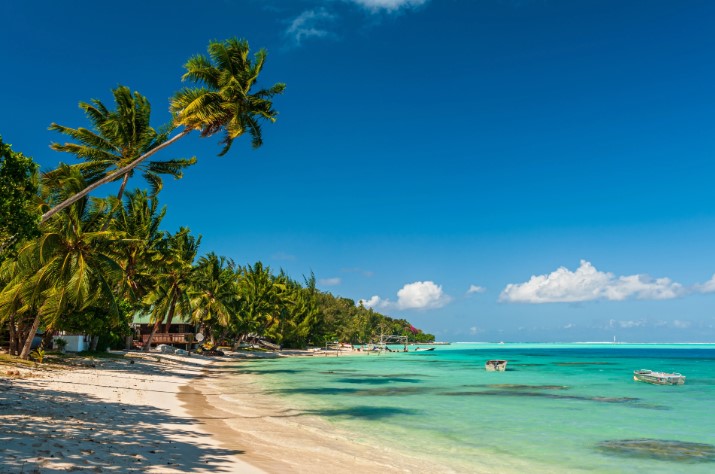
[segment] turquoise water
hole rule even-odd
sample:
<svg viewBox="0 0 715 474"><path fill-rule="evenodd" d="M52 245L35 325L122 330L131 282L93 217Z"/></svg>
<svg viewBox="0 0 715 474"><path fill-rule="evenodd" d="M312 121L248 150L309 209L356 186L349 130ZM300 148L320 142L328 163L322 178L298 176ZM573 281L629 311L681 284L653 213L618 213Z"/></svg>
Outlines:
<svg viewBox="0 0 715 474"><path fill-rule="evenodd" d="M423 456L464 473L479 468L501 472L527 469L531 472L715 472L715 345L548 344L454 344L427 351L364 356L292 358L251 362L251 370L260 375L259 381L268 391L285 398L287 403L308 413L325 417L338 427L357 433L364 439ZM685 386L656 386L632 381L632 370L641 368L680 372L688 377ZM486 372L483 363L489 359L508 359L508 370L502 373ZM622 445L624 440L643 440L640 445L645 451ZM681 443L700 443L694 446Z"/></svg>

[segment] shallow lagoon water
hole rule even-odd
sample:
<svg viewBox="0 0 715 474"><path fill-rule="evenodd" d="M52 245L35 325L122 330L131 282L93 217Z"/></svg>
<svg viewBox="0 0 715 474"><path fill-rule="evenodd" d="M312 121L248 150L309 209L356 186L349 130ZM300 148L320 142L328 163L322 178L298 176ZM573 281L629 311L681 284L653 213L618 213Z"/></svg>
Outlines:
<svg viewBox="0 0 715 474"><path fill-rule="evenodd" d="M527 464L532 472L708 472L715 472L715 345L548 344L454 344L426 352L401 352L355 357L320 356L251 362L250 371L260 375L259 383L303 412L324 417L339 428L356 433L361 440L428 457L462 472L493 467L495 473ZM632 381L632 371L641 368L680 372L688 377L685 386L656 386ZM508 359L508 370L503 373L484 371L484 362L489 359Z"/></svg>

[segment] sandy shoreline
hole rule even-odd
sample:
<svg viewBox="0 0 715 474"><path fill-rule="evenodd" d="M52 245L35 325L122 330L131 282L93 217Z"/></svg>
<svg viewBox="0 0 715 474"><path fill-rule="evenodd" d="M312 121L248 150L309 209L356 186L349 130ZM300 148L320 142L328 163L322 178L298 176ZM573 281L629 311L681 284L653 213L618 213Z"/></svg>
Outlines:
<svg viewBox="0 0 715 474"><path fill-rule="evenodd" d="M120 472L177 473L223 472L228 473L285 473L424 472L447 473L455 470L362 438L360 434L341 431L324 419L286 406L283 400L266 392L250 369L249 355L218 360L194 356L186 357L152 353L148 355L129 353L123 358L94 360L95 367L24 371L26 376L7 378L5 366L0 366L0 418L3 428L0 434L0 473Z"/></svg>
<svg viewBox="0 0 715 474"><path fill-rule="evenodd" d="M354 434L341 431L318 417L306 414L284 405L283 401L267 393L256 382L254 375L240 371L247 366L245 362L219 362L208 369L206 376L191 386L184 386L181 397L186 403L186 407L192 417L206 422L205 428L227 449L243 450L247 462L269 473L314 473L319 472L344 473L365 472L455 472L442 466L434 465L425 460L410 457L384 446L370 445ZM202 397L201 401L196 399L197 394Z"/></svg>
<svg viewBox="0 0 715 474"><path fill-rule="evenodd" d="M20 369L21 377L7 375L12 367L2 366L0 374L0 473L118 472L177 473L225 472L256 473L261 471L242 461L240 451L223 448L217 439L205 431L201 421L190 417L178 397L180 388L195 381L212 360L198 357L184 358L153 354L147 357L131 353L128 358L88 360L86 367L70 368L40 366L34 370Z"/></svg>

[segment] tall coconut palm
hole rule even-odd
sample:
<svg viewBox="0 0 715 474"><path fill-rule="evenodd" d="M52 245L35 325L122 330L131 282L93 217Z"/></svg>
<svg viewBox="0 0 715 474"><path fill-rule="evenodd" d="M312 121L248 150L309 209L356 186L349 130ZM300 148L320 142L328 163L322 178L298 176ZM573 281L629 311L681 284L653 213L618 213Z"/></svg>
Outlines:
<svg viewBox="0 0 715 474"><path fill-rule="evenodd" d="M227 328L235 312L235 303L238 298L233 262L212 252L200 258L194 272L191 303L192 309L192 320L199 325L212 327L210 332L213 339L217 328Z"/></svg>
<svg viewBox="0 0 715 474"><path fill-rule="evenodd" d="M155 333L166 316L168 326L176 315L189 316L191 312L189 293L191 288L193 265L200 243L201 237L197 238L189 234L189 229L181 228L176 234L166 237L160 247L161 260L157 262L156 277L156 285L153 291L146 296L145 301L151 308L151 319L155 322L147 341L144 345L143 350L148 352Z"/></svg>
<svg viewBox="0 0 715 474"><path fill-rule="evenodd" d="M261 336L265 335L266 331L279 323L281 314L286 303L285 299L287 287L285 283L272 275L269 267L264 267L261 262L256 262L253 266L249 265L244 268L239 269L237 278L240 301L238 312L242 328L245 333L254 333Z"/></svg>
<svg viewBox="0 0 715 474"><path fill-rule="evenodd" d="M109 110L100 100L92 99L90 104L82 101L79 105L92 125L92 130L80 128L75 129L52 123L48 129L67 135L78 143L52 143L51 148L57 151L70 153L85 161L77 166L90 184L137 160L139 157L163 144L168 138L170 130L157 131L150 124L151 107L148 100L137 92L132 93L128 87L119 85L113 92L116 110ZM160 174L170 175L177 179L181 178L183 169L196 163L196 158L158 161L152 160L145 161L122 176L117 176L114 180L122 180L117 196L121 200L128 181L137 169L141 170L144 178L148 181L155 196L163 186Z"/></svg>
<svg viewBox="0 0 715 474"><path fill-rule="evenodd" d="M251 61L247 41L233 38L222 42L210 42L208 49L209 56L198 55L189 59L185 66L187 72L181 78L203 86L196 88L186 88L178 92L171 101L170 109L174 115L174 125L185 127L178 134L148 151L128 164L90 185L83 191L61 203L43 215L43 221L55 213L103 184L119 179L131 171L152 155L195 130L200 130L203 138L221 131L225 132L221 155L226 153L235 139L247 131L251 135L253 147L259 147L262 143L260 120L275 122L278 113L273 109L272 97L283 92L286 85L278 83L267 89L253 91L266 59L266 50L259 50Z"/></svg>
<svg viewBox="0 0 715 474"><path fill-rule="evenodd" d="M109 229L120 234L121 238L116 241L112 250L123 270L123 281L119 292L131 302L138 302L153 288L154 282L153 276L156 262L160 258L159 249L164 233L160 231L159 227L166 212L166 208L159 209L157 199L148 195L146 191L136 190L125 195L125 202L114 215Z"/></svg>

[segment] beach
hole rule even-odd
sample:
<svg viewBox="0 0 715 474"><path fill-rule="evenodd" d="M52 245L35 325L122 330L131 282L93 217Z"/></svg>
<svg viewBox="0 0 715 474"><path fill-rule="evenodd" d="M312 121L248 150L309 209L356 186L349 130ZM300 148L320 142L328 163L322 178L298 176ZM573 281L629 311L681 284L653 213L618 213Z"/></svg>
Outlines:
<svg viewBox="0 0 715 474"><path fill-rule="evenodd" d="M715 441L712 434L713 346L642 345L460 344L430 352L397 353L369 356L364 353L289 358L306 352L265 353L249 352L214 358L153 353L114 353L112 358L71 357L63 362L70 365L0 365L1 473L110 472L191 473L213 472L240 473L467 472L471 473L558 472L709 472L715 460ZM628 369L654 363L681 368L690 377L683 387L657 387L633 382ZM510 360L507 373L485 372L483 360L496 357Z"/></svg>
<svg viewBox="0 0 715 474"><path fill-rule="evenodd" d="M454 470L434 462L425 457L410 455L384 444L374 443L357 433L338 428L320 417L288 406L285 401L266 392L245 362L235 361L223 361L206 368L206 375L194 384L183 386L179 399L184 400L190 416L205 422L204 427L226 448L244 451L243 459L268 473L304 473L327 472L335 473L374 472L426 472L448 473ZM365 356L355 352L344 358Z"/></svg>
<svg viewBox="0 0 715 474"><path fill-rule="evenodd" d="M262 357L253 355L217 360L197 356L185 357L153 353L127 353L124 358L98 359L77 358L72 367L43 364L31 369L2 366L0 381L0 418L3 423L0 473L106 472L191 473L214 472L234 473L327 472L346 473L361 470L388 472L420 472L427 468L434 472L454 472L448 469L381 447L362 443L349 433L337 429L315 416L303 416L261 390L248 372L242 374L239 387L220 385L223 376L251 363L244 358ZM240 410L226 411L224 401L229 396L232 400L231 407L241 406Z"/></svg>
<svg viewBox="0 0 715 474"><path fill-rule="evenodd" d="M192 404L190 400L179 401L178 395L182 386L193 383L213 361L202 357L180 357L161 354L129 354L123 358L78 358L73 367L40 365L27 369L3 365L0 374L0 418L3 427L0 436L0 473L116 472L180 473L191 472L258 473L262 471L242 460L242 452L238 449L227 449L204 429L204 422L189 415L185 406Z"/></svg>

